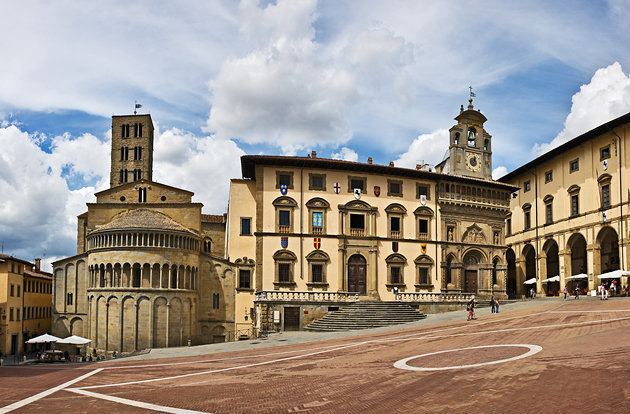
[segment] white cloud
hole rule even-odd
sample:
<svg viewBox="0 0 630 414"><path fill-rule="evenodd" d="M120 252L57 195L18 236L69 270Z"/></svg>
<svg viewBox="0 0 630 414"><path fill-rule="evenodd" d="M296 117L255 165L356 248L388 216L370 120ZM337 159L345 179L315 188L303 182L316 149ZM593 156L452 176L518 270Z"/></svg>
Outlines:
<svg viewBox="0 0 630 414"><path fill-rule="evenodd" d="M339 151L332 154L332 159L343 160L357 162L358 160L358 153L350 148L346 147L342 147Z"/></svg>
<svg viewBox="0 0 630 414"><path fill-rule="evenodd" d="M199 136L176 129L169 129L159 134L155 142L154 167L154 180L195 192L194 200L204 204L204 213L212 213L219 214L226 212L230 178L241 177L240 164L240 156L246 154L232 141L209 136Z"/></svg>
<svg viewBox="0 0 630 414"><path fill-rule="evenodd" d="M441 129L430 133L419 135L410 145L406 152L400 155L398 159L395 161L395 165L410 168L415 168L416 164L422 164L427 163L434 166L443 160L449 145L449 134L447 129Z"/></svg>
<svg viewBox="0 0 630 414"><path fill-rule="evenodd" d="M630 76L626 75L619 63L615 62L607 67L597 70L588 84L582 85L579 92L573 95L571 111L564 122L564 128L551 142L542 144L535 144L533 150L536 156L540 155L608 121L630 112Z"/></svg>
<svg viewBox="0 0 630 414"><path fill-rule="evenodd" d="M503 166L499 166L495 168L494 168L492 172L492 178L495 180L497 180L502 177L508 173L507 167Z"/></svg>

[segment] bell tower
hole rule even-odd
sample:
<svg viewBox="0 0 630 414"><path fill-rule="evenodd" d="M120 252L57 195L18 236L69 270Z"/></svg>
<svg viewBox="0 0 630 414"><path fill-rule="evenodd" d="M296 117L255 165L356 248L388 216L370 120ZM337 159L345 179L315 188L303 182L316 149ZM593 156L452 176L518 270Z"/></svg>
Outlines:
<svg viewBox="0 0 630 414"><path fill-rule="evenodd" d="M449 130L450 141L449 146L449 157L447 162L446 171L450 174L488 180L492 180L492 158L491 135L486 132L484 128L484 123L488 120L479 110L475 110L473 104L473 99L475 95L471 89L467 108L465 111L463 105L460 108L460 112L455 119L458 123Z"/></svg>
<svg viewBox="0 0 630 414"><path fill-rule="evenodd" d="M138 115L132 115L112 116L112 138L110 184L110 188L127 183L143 179L152 181L153 153L154 128L150 114Z"/></svg>

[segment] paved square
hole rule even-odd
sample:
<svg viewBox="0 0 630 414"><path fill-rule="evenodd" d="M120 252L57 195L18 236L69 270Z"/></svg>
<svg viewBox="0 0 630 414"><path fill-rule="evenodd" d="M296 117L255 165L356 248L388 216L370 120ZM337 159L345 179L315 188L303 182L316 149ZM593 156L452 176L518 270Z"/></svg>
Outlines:
<svg viewBox="0 0 630 414"><path fill-rule="evenodd" d="M35 366L0 369L0 412L145 412L286 413L477 412L499 413L512 412L557 413L561 412L630 413L630 300L622 298L605 301L585 299L575 301L543 300L504 306L500 314L492 315L483 309L476 321L466 322L464 312L432 316L424 321L399 327L340 335L296 333L293 341L291 334L283 334L283 343L273 339L246 344L223 344L215 349L241 348L237 351L173 358L131 360L68 366ZM439 369L430 371L401 369L401 364L409 367ZM163 355L176 354L175 350L164 350Z"/></svg>

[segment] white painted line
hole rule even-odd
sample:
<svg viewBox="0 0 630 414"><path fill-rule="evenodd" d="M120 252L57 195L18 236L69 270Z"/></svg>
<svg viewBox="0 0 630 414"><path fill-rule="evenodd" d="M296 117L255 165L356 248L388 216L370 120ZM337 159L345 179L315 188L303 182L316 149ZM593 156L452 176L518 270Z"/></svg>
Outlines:
<svg viewBox="0 0 630 414"><path fill-rule="evenodd" d="M630 309L616 309L612 310L605 309L601 310L571 310L549 311L549 313L605 313L624 312L630 312Z"/></svg>
<svg viewBox="0 0 630 414"><path fill-rule="evenodd" d="M430 372L439 371L471 368L497 364L518 360L531 356L541 351L542 347L537 345L523 344L499 344L497 345L488 345L462 348L438 351L405 358L395 362L393 366L398 369L423 372ZM510 347L527 348L528 352L513 357L491 361L473 364L438 367L421 367L408 365L408 362L414 360L429 356L468 350L491 348L499 348L501 347Z"/></svg>
<svg viewBox="0 0 630 414"><path fill-rule="evenodd" d="M68 391L86 396L109 401L122 404L145 409L161 412L177 414L198 414L203 412L178 408L159 405L123 398L88 391L81 389L68 389Z"/></svg>
<svg viewBox="0 0 630 414"><path fill-rule="evenodd" d="M34 402L63 389L95 374L103 370L99 368L67 382L34 395L1 408L0 409L0 414L4 414L20 408Z"/></svg>

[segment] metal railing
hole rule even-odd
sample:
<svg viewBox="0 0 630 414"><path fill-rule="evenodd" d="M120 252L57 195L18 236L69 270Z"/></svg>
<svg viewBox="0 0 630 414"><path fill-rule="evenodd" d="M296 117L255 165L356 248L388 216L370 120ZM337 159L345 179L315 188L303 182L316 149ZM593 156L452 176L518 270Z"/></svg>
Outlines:
<svg viewBox="0 0 630 414"><path fill-rule="evenodd" d="M359 300L359 292L345 292L341 291L337 292L296 291L261 291L256 294L256 302L262 302L285 301L318 302L354 302Z"/></svg>

